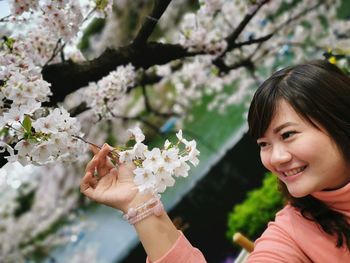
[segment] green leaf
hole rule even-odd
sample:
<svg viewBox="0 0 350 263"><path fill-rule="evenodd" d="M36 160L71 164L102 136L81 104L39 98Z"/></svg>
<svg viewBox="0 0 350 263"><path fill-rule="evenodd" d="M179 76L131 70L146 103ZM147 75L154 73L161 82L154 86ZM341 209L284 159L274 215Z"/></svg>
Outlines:
<svg viewBox="0 0 350 263"><path fill-rule="evenodd" d="M129 140L126 142L126 147L133 147L136 143L137 142L133 139Z"/></svg>
<svg viewBox="0 0 350 263"><path fill-rule="evenodd" d="M8 134L9 130L9 128L5 128L7 127L3 128L0 130L0 138L2 136L6 136Z"/></svg>
<svg viewBox="0 0 350 263"><path fill-rule="evenodd" d="M25 116L24 120L23 121L22 125L26 132L30 133L31 132L32 124L31 120L29 116Z"/></svg>
<svg viewBox="0 0 350 263"><path fill-rule="evenodd" d="M318 18L321 24L325 30L329 28L329 24L326 16L320 14L319 16L318 14Z"/></svg>
<svg viewBox="0 0 350 263"><path fill-rule="evenodd" d="M9 47L8 48L12 50L13 46L14 42L15 44L15 40L16 39L7 37L6 40L5 44Z"/></svg>

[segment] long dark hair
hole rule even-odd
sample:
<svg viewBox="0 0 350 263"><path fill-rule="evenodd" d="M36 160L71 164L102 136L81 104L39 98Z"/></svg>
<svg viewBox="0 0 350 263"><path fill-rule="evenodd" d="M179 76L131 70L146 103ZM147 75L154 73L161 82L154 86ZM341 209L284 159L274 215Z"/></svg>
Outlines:
<svg viewBox="0 0 350 263"><path fill-rule="evenodd" d="M316 60L302 64L285 68L276 72L259 87L254 96L249 111L248 116L249 132L256 139L262 137L269 125L274 115L278 102L282 99L289 103L298 114L317 128L320 126L325 129L336 144L347 162L350 162L350 78L334 65L325 60ZM345 215L329 208L326 204L310 195L304 197L298 198L291 196L285 184L279 180L279 188L282 193L287 199L291 205L299 209L304 218L318 223L327 234L337 236L337 248L341 247L345 244L350 251L350 225L347 221Z"/></svg>

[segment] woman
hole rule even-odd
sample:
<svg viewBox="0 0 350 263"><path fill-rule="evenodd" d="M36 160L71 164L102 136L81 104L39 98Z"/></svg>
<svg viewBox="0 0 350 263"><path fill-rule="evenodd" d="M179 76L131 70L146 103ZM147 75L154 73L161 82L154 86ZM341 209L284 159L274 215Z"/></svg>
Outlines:
<svg viewBox="0 0 350 263"><path fill-rule="evenodd" d="M254 96L249 110L248 119L250 132L260 146L260 154L263 165L278 177L281 191L289 200L288 204L276 214L275 222L270 222L262 236L257 241L247 262L350 262L350 79L335 66L325 61L319 60L283 69L275 73L260 86ZM88 164L81 186L81 191L92 200L114 207L128 214L129 208L137 208L152 198L138 193L133 182L132 165L120 164L118 171L107 158L109 146L105 145ZM181 232L177 230L165 212L160 213L149 213L147 217L132 221L148 256L147 261L160 263L177 262L201 263L206 262L202 253L191 245ZM96 168L101 178L98 183L93 175Z"/></svg>

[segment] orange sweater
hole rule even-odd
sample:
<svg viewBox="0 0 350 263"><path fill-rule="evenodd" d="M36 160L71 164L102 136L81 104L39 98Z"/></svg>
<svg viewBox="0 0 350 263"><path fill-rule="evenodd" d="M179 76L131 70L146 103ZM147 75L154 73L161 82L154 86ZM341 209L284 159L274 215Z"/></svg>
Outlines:
<svg viewBox="0 0 350 263"><path fill-rule="evenodd" d="M260 238L255 241L254 250L248 258L248 263L284 263L310 262L325 263L334 262L341 263L350 262L350 252L346 247L336 248L336 237L327 234L315 223L304 218L297 209L287 204L283 209L276 214L275 221L269 223L267 228ZM152 263L202 263L206 262L201 252L190 244L183 234L180 237L171 249L160 259ZM313 193L313 196L329 205L332 209L342 213L350 220L350 183L341 188L333 191L325 191ZM147 259L147 263L151 262Z"/></svg>

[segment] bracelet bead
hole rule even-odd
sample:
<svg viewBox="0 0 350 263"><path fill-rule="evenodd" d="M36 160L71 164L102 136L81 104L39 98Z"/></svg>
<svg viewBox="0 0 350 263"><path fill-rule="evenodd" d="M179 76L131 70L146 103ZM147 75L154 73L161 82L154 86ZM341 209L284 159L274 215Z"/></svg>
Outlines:
<svg viewBox="0 0 350 263"><path fill-rule="evenodd" d="M164 206L160 200L159 196L152 198L146 202L135 208L129 208L127 213L123 215L124 220L128 221L129 223L133 225L138 222L144 219L153 214L157 216L157 217L161 215L164 210Z"/></svg>

